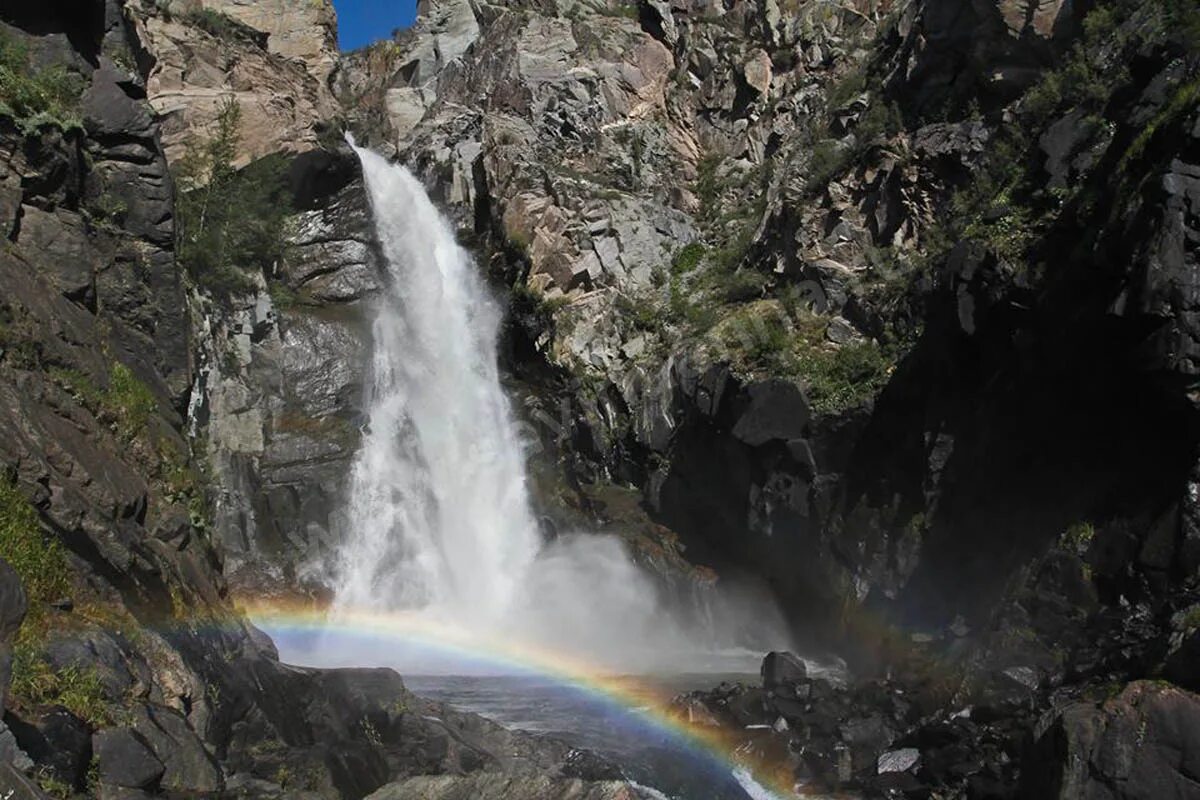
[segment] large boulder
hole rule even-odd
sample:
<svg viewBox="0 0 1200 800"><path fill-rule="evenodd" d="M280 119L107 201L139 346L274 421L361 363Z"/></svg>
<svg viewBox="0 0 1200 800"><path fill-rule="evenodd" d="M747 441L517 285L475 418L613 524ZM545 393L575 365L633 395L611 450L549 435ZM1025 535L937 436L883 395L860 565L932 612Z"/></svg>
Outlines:
<svg viewBox="0 0 1200 800"><path fill-rule="evenodd" d="M1147 680L1130 683L1119 695L1103 703L1079 702L1069 705L1044 724L1022 776L1021 796L1063 800L1079 798L1106 798L1110 800L1165 800L1197 797L1197 778L1200 774L1200 697L1167 684Z"/></svg>
<svg viewBox="0 0 1200 800"><path fill-rule="evenodd" d="M115 728L101 731L93 736L93 748L97 762L99 777L102 783L111 786L132 789L150 789L156 787L165 770L163 763L155 756L151 748L141 736L130 728Z"/></svg>

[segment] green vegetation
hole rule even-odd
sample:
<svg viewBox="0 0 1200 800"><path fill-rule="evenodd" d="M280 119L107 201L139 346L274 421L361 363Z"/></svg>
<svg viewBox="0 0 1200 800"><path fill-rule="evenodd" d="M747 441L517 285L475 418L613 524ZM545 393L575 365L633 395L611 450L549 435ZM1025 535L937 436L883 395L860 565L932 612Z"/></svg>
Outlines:
<svg viewBox="0 0 1200 800"><path fill-rule="evenodd" d="M276 154L260 160L239 171L234 166L242 122L240 106L230 97L220 107L215 135L206 142L191 141L177 169L177 251L179 260L196 283L219 296L251 291L255 285L247 272L253 270L269 273L285 250L285 220L291 204L286 184L286 163L283 156Z"/></svg>
<svg viewBox="0 0 1200 800"><path fill-rule="evenodd" d="M52 376L78 399L98 414L111 421L115 433L124 441L132 441L146 428L152 416L157 410L157 400L151 389L135 375L126 365L116 362L111 366L107 388L102 390L86 375L75 370L51 369Z"/></svg>
<svg viewBox="0 0 1200 800"><path fill-rule="evenodd" d="M226 14L209 8L200 8L188 12L183 19L184 23L200 29L219 39L253 39L254 30Z"/></svg>
<svg viewBox="0 0 1200 800"><path fill-rule="evenodd" d="M14 483L6 477L0 477L0 556L12 566L19 576L27 594L29 605L28 619L35 622L43 616L48 604L62 599L70 594L70 572L62 546L57 539L43 534L38 523L36 511Z"/></svg>
<svg viewBox="0 0 1200 800"><path fill-rule="evenodd" d="M1185 611L1181 619L1182 628L1189 633L1200 629L1200 605L1195 605Z"/></svg>
<svg viewBox="0 0 1200 800"><path fill-rule="evenodd" d="M678 275L686 274L695 270L703 260L708 250L702 242L694 241L681 248L672 259L672 273Z"/></svg>
<svg viewBox="0 0 1200 800"><path fill-rule="evenodd" d="M1061 539L1064 546L1077 552L1085 551L1090 545L1095 535L1094 526L1089 522L1082 521L1071 524L1064 532Z"/></svg>
<svg viewBox="0 0 1200 800"><path fill-rule="evenodd" d="M77 716L96 727L114 723L113 707L105 695L101 679L94 668L81 668L73 665L55 669L40 655L36 645L28 641L18 641L14 654L11 690L13 697L28 706L62 705Z"/></svg>
<svg viewBox="0 0 1200 800"><path fill-rule="evenodd" d="M801 352L798 357L798 369L807 384L807 395L813 409L820 413L834 413L863 404L877 394L887 382L893 365L880 347L870 342L854 342L834 349L812 348Z"/></svg>
<svg viewBox="0 0 1200 800"><path fill-rule="evenodd" d="M0 33L0 112L12 115L28 130L44 123L52 123L64 129L82 126L77 105L83 86L82 78L60 65L43 68L32 67L26 47L7 34Z"/></svg>

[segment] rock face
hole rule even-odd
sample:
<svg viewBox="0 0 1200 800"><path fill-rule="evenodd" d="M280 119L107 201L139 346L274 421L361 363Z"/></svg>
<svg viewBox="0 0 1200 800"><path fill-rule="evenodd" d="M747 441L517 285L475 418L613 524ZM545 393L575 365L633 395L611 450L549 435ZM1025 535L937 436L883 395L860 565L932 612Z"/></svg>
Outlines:
<svg viewBox="0 0 1200 800"><path fill-rule="evenodd" d="M277 151L300 152L317 146L317 127L334 116L337 110L327 87L335 47L331 39L334 14L330 1L303 3L183 2L166 7L151 0L125 3L123 11L136 30L138 68L147 74L145 90L151 106L161 121L161 135L168 159L174 164L182 155L189 139L211 137L221 104L231 100L241 106L245 133L238 150L239 166Z"/></svg>

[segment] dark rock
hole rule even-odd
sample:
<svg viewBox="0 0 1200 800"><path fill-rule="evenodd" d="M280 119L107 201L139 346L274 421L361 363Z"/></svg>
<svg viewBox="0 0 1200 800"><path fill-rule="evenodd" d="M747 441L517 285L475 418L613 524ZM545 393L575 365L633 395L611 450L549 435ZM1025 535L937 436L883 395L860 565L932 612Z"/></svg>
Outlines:
<svg viewBox="0 0 1200 800"><path fill-rule="evenodd" d="M1183 798L1196 796L1196 776L1200 774L1200 698L1180 689L1150 682L1133 682L1118 696L1102 705L1086 702L1072 703L1056 715L1037 739L1030 759L1022 774L1021 796L1055 798L1106 797L1122 799L1143 798Z"/></svg>
<svg viewBox="0 0 1200 800"><path fill-rule="evenodd" d="M0 711L5 707L11 676L12 658L11 643L23 621L27 610L27 597L18 575L6 561L0 558Z"/></svg>
<svg viewBox="0 0 1200 800"><path fill-rule="evenodd" d="M760 674L763 688L769 692L775 692L785 696L794 696L798 686L807 680L807 667L804 661L790 652L773 651L766 655L760 667Z"/></svg>
<svg viewBox="0 0 1200 800"><path fill-rule="evenodd" d="M9 716L13 732L22 748L36 764L38 768L66 785L83 789L93 752L91 732L86 723L64 708L52 707L23 721Z"/></svg>
<svg viewBox="0 0 1200 800"><path fill-rule="evenodd" d="M11 800L48 800L48 796L43 792L38 784L32 779L16 769L13 765L6 763L0 763L0 795Z"/></svg>
<svg viewBox="0 0 1200 800"><path fill-rule="evenodd" d="M164 774L165 767L142 737L130 728L114 728L100 731L93 736L93 749L97 760L99 777L102 783L130 789L153 789Z"/></svg>
<svg viewBox="0 0 1200 800"><path fill-rule="evenodd" d="M781 379L772 379L751 385L746 391L748 398L748 405L736 422L732 430L733 436L751 446L758 446L774 440L786 441L802 438L809 420L809 408L803 394L795 384Z"/></svg>
<svg viewBox="0 0 1200 800"><path fill-rule="evenodd" d="M131 726L164 767L160 785L164 790L188 793L211 794L219 791L224 787L220 768L183 716L175 710L152 706L142 706L135 709Z"/></svg>

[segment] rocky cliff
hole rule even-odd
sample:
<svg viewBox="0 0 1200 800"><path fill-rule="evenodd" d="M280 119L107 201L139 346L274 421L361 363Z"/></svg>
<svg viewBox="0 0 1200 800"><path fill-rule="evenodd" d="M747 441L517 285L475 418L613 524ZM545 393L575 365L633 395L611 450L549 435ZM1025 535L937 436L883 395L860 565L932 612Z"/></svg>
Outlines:
<svg viewBox="0 0 1200 800"><path fill-rule="evenodd" d="M284 524L275 496L296 485L288 465L310 465L295 496L311 504L317 465L337 459L319 419L344 406L358 350L339 358L334 344L352 314L323 305L295 315L274 310L262 275L263 292L217 293L183 270L167 115L154 110L165 90L154 69L176 45L155 36L199 37L212 18L165 19L165 12L99 1L76 13L52 4L0 14L0 142L4 246L0 255L0 465L0 677L5 712L0 727L0 791L9 797L359 797L407 776L483 772L589 788L588 779L616 777L611 768L555 742L520 734L412 696L391 670L308 670L280 664L273 645L234 610L229 592L247 557L227 533L243 523L242 498ZM366 244L330 232L365 228L337 220L362 213L362 196L342 191L351 182L327 158L298 159L289 186L296 219L287 265L270 278L276 288L288 281L330 305L355 299ZM264 38L241 41L264 61L277 57ZM294 74L328 69L328 58L317 54ZM246 474L269 483L238 494L237 478ZM301 43L290 42L279 52L305 57ZM612 784L597 784L596 797L620 791ZM248 394L250 386L271 386L277 394ZM314 357L331 368L310 373Z"/></svg>
<svg viewBox="0 0 1200 800"><path fill-rule="evenodd" d="M766 580L806 644L833 649L873 682L841 688L764 665L764 683L680 700L686 714L709 724L773 726L768 739L802 781L890 796L1191 796L1195 735L1198 643L1197 250L1200 209L1200 16L1189 1L952 0L421 2L416 26L370 48L339 56L329 3L113 0L78 10L54 3L2 12L0 219L9 243L0 254L0 455L5 553L26 589L6 578L7 631L17 658L0 747L49 786L274 796L305 790L359 797L397 776L500 768L544 794L578 777L553 746L522 741L529 755L507 762L508 734L438 709L422 715L394 675L292 670L240 621L213 633L195 618L226 617L233 595L320 597L339 535L342 482L360 436L368 308L380 280L357 163L339 142L343 128L415 168L509 302L504 365L520 410L542 444L530 460L546 528L577 523L621 533L659 573L702 580L738 571ZM225 159L242 181L279 181L280 241L267 258L238 254L209 272L188 269L177 200L196 186L194 162L228 127L231 102L242 119ZM464 796L496 788L470 779L410 780L380 796ZM619 797L620 786L571 787L564 790Z"/></svg>

